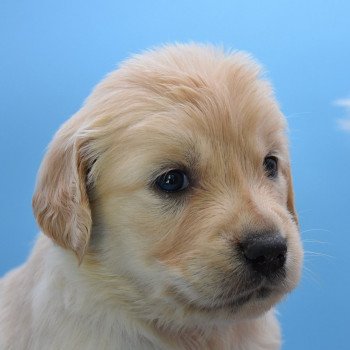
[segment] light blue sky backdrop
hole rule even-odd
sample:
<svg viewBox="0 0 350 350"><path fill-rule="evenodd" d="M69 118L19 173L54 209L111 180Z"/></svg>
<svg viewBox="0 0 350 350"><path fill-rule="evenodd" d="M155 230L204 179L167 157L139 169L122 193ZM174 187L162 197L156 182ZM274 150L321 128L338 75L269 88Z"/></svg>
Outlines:
<svg viewBox="0 0 350 350"><path fill-rule="evenodd" d="M131 54L162 43L195 41L208 42L251 52L265 67L275 87L278 100L290 123L291 151L296 195L306 253L304 274L300 287L279 307L285 342L284 350L349 350L350 297L350 234L349 230L350 212L350 111L350 2L333 0L285 1L160 1L101 1L77 0L73 1L1 0L0 5L0 147L2 155L0 217L0 274L22 263L28 255L38 231L31 212L31 200L36 174L46 146L61 123L78 109L95 84L119 62Z"/></svg>

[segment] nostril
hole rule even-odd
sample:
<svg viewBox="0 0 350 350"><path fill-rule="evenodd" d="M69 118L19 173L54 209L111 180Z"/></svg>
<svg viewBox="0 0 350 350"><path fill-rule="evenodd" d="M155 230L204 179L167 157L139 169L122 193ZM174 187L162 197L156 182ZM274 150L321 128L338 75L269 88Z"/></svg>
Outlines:
<svg viewBox="0 0 350 350"><path fill-rule="evenodd" d="M286 260L287 248L287 244L286 239L277 233L266 233L258 233L248 234L246 238L239 244L240 248L247 263L255 270L265 275L277 272L279 270L284 266Z"/></svg>

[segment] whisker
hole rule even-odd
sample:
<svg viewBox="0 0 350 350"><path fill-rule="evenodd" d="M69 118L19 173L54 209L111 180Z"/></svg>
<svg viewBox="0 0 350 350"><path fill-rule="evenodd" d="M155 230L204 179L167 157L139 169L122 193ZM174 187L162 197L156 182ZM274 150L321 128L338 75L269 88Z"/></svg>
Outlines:
<svg viewBox="0 0 350 350"><path fill-rule="evenodd" d="M293 113L286 116L286 117L288 120L291 119L302 118L310 116L312 114L309 112L299 112L297 113Z"/></svg>
<svg viewBox="0 0 350 350"><path fill-rule="evenodd" d="M314 229L309 229L301 231L301 234L303 234L311 232L321 232L332 233L332 231L326 229L318 228L312 228Z"/></svg>
<svg viewBox="0 0 350 350"><path fill-rule="evenodd" d="M329 244L329 242L316 240L308 239L302 240L303 243L310 243L325 244Z"/></svg>
<svg viewBox="0 0 350 350"><path fill-rule="evenodd" d="M325 257L333 259L335 259L335 257L331 255L320 252L317 252L305 250L304 252L305 256L316 256Z"/></svg>
<svg viewBox="0 0 350 350"><path fill-rule="evenodd" d="M311 280L315 283L320 287L322 286L321 282L319 278L319 276L317 276L315 272L310 269L304 264L303 269L303 270L305 273L304 275L311 278L309 279Z"/></svg>

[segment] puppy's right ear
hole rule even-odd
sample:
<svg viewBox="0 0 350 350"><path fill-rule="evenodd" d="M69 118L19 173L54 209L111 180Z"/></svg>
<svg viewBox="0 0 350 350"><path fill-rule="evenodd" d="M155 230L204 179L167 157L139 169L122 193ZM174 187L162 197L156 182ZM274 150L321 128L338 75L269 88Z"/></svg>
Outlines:
<svg viewBox="0 0 350 350"><path fill-rule="evenodd" d="M294 221L298 226L299 224L299 222L297 212L295 207L295 203L293 185L291 171L290 167L288 167L287 174L288 191L287 200L287 205L288 209L291 214Z"/></svg>
<svg viewBox="0 0 350 350"><path fill-rule="evenodd" d="M61 246L65 248L73 250L81 261L89 242L92 221L89 200L86 185L86 172L89 165L84 159L83 148L86 148L86 144L81 137L77 137L76 124L69 121L58 131L49 147L41 166L38 176L36 189L33 198L33 208L36 219L43 232Z"/></svg>

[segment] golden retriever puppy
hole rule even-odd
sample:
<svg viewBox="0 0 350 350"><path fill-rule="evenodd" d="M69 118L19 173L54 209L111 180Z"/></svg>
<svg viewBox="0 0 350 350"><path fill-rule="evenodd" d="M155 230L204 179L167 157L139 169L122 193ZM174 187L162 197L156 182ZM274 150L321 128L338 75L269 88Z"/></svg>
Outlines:
<svg viewBox="0 0 350 350"><path fill-rule="evenodd" d="M64 124L55 136L42 163L33 200L34 213L42 232L31 256L25 265L7 275L0 283L0 348L8 350L64 350L212 349L258 350L280 348L280 330L273 309L274 305L296 286L300 276L302 252L294 203L287 142L285 134L286 123L273 96L269 83L260 77L260 68L246 54L226 53L212 47L191 44L168 46L133 57L99 84L79 112Z"/></svg>

